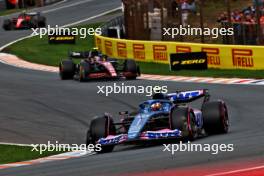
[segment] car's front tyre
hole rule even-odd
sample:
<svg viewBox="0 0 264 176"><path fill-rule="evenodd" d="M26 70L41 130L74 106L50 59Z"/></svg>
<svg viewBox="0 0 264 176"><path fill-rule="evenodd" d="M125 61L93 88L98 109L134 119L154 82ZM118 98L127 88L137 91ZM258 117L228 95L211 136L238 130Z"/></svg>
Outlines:
<svg viewBox="0 0 264 176"><path fill-rule="evenodd" d="M191 140L195 140L195 137L196 139L198 135L197 132L197 128L195 120L195 116L192 110L188 107L176 107L172 109L170 115L170 126L172 130L178 129L179 130L183 133L182 134L183 139Z"/></svg>
<svg viewBox="0 0 264 176"><path fill-rule="evenodd" d="M11 20L9 19L5 19L7 20L4 20L3 24L3 28L8 31L13 29L13 24Z"/></svg>
<svg viewBox="0 0 264 176"><path fill-rule="evenodd" d="M125 75L125 77L127 80L131 80L136 79L139 74L140 76L140 70L135 61L131 59L127 59L126 61L125 59L124 66L124 70L122 71L128 75Z"/></svg>
<svg viewBox="0 0 264 176"><path fill-rule="evenodd" d="M89 62L83 61L82 61L79 66L79 80L80 82L84 82L84 81L88 80L88 76L91 72L91 66Z"/></svg>
<svg viewBox="0 0 264 176"><path fill-rule="evenodd" d="M205 130L208 134L223 133L228 133L229 129L229 117L227 108L226 104L222 101L215 101L213 102L207 102L203 105L202 110L204 124L204 128Z"/></svg>
<svg viewBox="0 0 264 176"><path fill-rule="evenodd" d="M92 120L90 124L90 127L87 132L86 145L92 144L96 145L96 143L100 138L104 138L108 136L109 135L114 135L116 134L116 130L114 124L113 125L113 120L111 117L105 116L101 116L103 117L98 117ZM98 153L105 153L112 152L114 148L114 145L107 145L105 146L101 146L102 151L98 151Z"/></svg>
<svg viewBox="0 0 264 176"><path fill-rule="evenodd" d="M67 60L60 61L62 62L59 65L59 70L60 78L63 80L73 79L75 72L75 65L73 61L69 59Z"/></svg>

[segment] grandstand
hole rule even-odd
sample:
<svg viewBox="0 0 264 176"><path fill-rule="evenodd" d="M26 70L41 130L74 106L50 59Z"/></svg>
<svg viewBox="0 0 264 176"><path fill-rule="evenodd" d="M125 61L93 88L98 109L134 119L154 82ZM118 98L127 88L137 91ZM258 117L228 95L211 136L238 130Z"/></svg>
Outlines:
<svg viewBox="0 0 264 176"><path fill-rule="evenodd" d="M235 0L187 0L123 0L124 7L124 11L126 38L130 39L147 40L191 41L194 42L218 43L229 44L248 44L252 45L263 44L264 28L264 19L263 0L245 0L241 1ZM162 29L165 28L176 28L180 26L184 26L191 25L192 27L209 28L233 28L235 32L233 36L223 36L213 40L212 37L204 36L178 36L174 38L163 36Z"/></svg>

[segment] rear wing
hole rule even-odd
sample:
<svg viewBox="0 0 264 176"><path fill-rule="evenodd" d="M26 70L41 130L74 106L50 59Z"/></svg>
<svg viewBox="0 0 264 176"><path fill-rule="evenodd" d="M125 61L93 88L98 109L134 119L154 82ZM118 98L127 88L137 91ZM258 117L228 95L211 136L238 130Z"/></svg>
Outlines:
<svg viewBox="0 0 264 176"><path fill-rule="evenodd" d="M40 12L25 12L25 15L33 16L40 15Z"/></svg>
<svg viewBox="0 0 264 176"><path fill-rule="evenodd" d="M206 89L202 89L204 90L185 91L181 91L174 93L168 94L168 98L174 103L189 103L196 100L204 97L204 102L207 101L209 101L210 95L209 96L209 91Z"/></svg>
<svg viewBox="0 0 264 176"><path fill-rule="evenodd" d="M202 90L184 91L178 91L174 93L164 94L157 94L153 95L153 99L167 99L171 101L176 104L181 103L189 103L198 99L203 98L204 98L204 102L205 102L209 101L210 97L209 92L207 89L202 89Z"/></svg>
<svg viewBox="0 0 264 176"><path fill-rule="evenodd" d="M91 57L92 55L91 51L82 51L78 52L74 51L70 51L68 54L69 57L72 58L80 59L87 58Z"/></svg>
<svg viewBox="0 0 264 176"><path fill-rule="evenodd" d="M68 55L70 58L82 59L85 58L91 58L96 56L100 56L102 55L99 51L95 50L96 51L91 50L93 51L70 51ZM104 57L106 57L105 55Z"/></svg>

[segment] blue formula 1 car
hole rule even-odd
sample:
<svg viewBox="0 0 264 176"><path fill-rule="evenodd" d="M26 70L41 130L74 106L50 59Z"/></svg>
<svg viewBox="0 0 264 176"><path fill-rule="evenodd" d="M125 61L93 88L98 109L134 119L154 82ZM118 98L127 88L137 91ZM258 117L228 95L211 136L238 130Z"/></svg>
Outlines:
<svg viewBox="0 0 264 176"><path fill-rule="evenodd" d="M209 102L210 96L207 90L196 90L194 91L181 91L169 94L154 94L151 100L148 100L139 105L139 111L134 114L130 114L127 112L120 112L121 120L119 123L114 123L111 115L107 113L103 116L94 118L91 122L87 134L87 139L86 144L101 144L102 149L100 153L110 152L113 150L115 145L122 144L136 143L142 141L148 141L170 139L182 139L195 140L196 138L218 133L228 133L229 124L228 111L225 102L221 100ZM189 106L190 102L202 98L203 100L201 109L196 109Z"/></svg>

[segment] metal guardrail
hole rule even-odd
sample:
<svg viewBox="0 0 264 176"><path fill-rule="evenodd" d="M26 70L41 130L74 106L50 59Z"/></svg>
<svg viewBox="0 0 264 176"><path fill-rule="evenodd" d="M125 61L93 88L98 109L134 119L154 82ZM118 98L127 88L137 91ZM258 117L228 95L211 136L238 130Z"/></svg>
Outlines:
<svg viewBox="0 0 264 176"><path fill-rule="evenodd" d="M232 23L222 22L220 27L225 28L233 28L234 30L234 35L232 36L222 36L222 43L225 44L245 45L257 45L258 43L258 41L263 41L264 39L264 24L262 27L261 25L262 37L261 39L258 38L257 31L257 24L234 23ZM105 37L109 36L108 33L108 29L111 27L116 27L118 26L119 28L124 30L124 18L123 16L119 16L105 23L101 26L102 32L102 36L106 36Z"/></svg>
<svg viewBox="0 0 264 176"><path fill-rule="evenodd" d="M44 0L44 5L48 5L59 2L59 1L63 1L61 0Z"/></svg>
<svg viewBox="0 0 264 176"><path fill-rule="evenodd" d="M56 3L61 1L63 0L44 0L43 3L43 5L48 5ZM6 10L6 0L0 0L0 11L5 10Z"/></svg>
<svg viewBox="0 0 264 176"><path fill-rule="evenodd" d="M101 26L100 25L102 32L102 36L108 36L108 29L111 27L117 27L117 26L121 28L119 29L124 29L124 18L123 16L120 16L116 17L109 21L105 23Z"/></svg>
<svg viewBox="0 0 264 176"><path fill-rule="evenodd" d="M223 22L222 21L221 26L225 28L230 28L230 27L234 29L234 35L232 36L223 36L223 44L250 45L257 45L258 43L258 41L262 41L263 40L264 32L264 26L260 27L262 28L262 35L260 39L258 37L258 28L257 24L236 23L231 23Z"/></svg>
<svg viewBox="0 0 264 176"><path fill-rule="evenodd" d="M5 0L0 0L0 11L7 9L6 8Z"/></svg>

